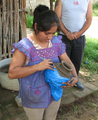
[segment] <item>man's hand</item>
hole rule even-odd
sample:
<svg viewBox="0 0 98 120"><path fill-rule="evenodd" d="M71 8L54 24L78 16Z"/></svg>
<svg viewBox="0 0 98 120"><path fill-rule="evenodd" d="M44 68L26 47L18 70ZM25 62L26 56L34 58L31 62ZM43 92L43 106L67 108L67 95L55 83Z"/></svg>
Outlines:
<svg viewBox="0 0 98 120"><path fill-rule="evenodd" d="M73 40L77 38L75 34L71 33L70 33L66 35L69 40Z"/></svg>
<svg viewBox="0 0 98 120"><path fill-rule="evenodd" d="M75 37L75 39L77 39L81 36L80 32L75 32L73 33Z"/></svg>

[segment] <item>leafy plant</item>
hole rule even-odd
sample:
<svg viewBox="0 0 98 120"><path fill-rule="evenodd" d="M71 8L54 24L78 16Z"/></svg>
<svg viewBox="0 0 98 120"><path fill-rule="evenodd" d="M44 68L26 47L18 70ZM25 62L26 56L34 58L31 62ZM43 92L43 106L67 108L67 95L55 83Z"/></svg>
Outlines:
<svg viewBox="0 0 98 120"><path fill-rule="evenodd" d="M75 111L77 110L77 106L72 105L74 106L73 107L74 113L78 113Z"/></svg>
<svg viewBox="0 0 98 120"><path fill-rule="evenodd" d="M33 22L33 18L35 17L31 16L29 15L31 14L26 14L27 24L27 28L32 28Z"/></svg>
<svg viewBox="0 0 98 120"><path fill-rule="evenodd" d="M94 5L93 3L93 16L98 16L98 3L97 1Z"/></svg>
<svg viewBox="0 0 98 120"><path fill-rule="evenodd" d="M92 102L88 102L88 105L91 107L96 107L97 105L96 104Z"/></svg>
<svg viewBox="0 0 98 120"><path fill-rule="evenodd" d="M82 65L84 67L90 71L97 72L98 72L98 39L91 38L87 37L86 39L87 41L84 52L83 56Z"/></svg>
<svg viewBox="0 0 98 120"><path fill-rule="evenodd" d="M62 120L64 117L64 115L62 115L59 120Z"/></svg>
<svg viewBox="0 0 98 120"><path fill-rule="evenodd" d="M98 16L98 11L93 11L93 16Z"/></svg>
<svg viewBox="0 0 98 120"><path fill-rule="evenodd" d="M93 3L93 10L98 10L98 3L97 1L94 5Z"/></svg>

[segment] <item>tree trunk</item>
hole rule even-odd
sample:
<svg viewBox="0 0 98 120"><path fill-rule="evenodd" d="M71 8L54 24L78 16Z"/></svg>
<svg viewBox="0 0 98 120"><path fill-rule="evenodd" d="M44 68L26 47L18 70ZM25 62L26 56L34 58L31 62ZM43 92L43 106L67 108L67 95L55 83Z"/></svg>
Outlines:
<svg viewBox="0 0 98 120"><path fill-rule="evenodd" d="M53 10L53 0L50 0L50 9Z"/></svg>

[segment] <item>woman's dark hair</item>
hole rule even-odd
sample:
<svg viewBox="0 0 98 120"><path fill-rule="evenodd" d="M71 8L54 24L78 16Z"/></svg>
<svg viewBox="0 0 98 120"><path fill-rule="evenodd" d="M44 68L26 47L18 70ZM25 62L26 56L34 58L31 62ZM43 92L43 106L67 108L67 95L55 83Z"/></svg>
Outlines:
<svg viewBox="0 0 98 120"><path fill-rule="evenodd" d="M35 33L41 31L48 31L52 28L51 27L56 25L57 26L57 30L59 33L60 29L60 24L59 19L56 13L53 11L46 8L48 6L40 5L42 6L38 6L35 10L34 13L33 28L35 32ZM37 32L35 29L34 24L37 23ZM43 8L39 13L39 8L42 7Z"/></svg>
<svg viewBox="0 0 98 120"><path fill-rule="evenodd" d="M34 13L34 20L39 14L40 13L44 11L49 10L49 7L48 7L44 5L38 5L35 9L33 15Z"/></svg>

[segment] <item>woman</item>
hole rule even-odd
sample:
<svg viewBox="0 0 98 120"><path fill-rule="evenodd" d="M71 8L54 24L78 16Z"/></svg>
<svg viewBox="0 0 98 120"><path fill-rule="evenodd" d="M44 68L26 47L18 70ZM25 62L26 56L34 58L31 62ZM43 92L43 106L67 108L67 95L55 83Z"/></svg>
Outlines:
<svg viewBox="0 0 98 120"><path fill-rule="evenodd" d="M65 51L65 44L62 43L60 39L61 39L61 36L54 36L55 32L59 31L60 29L60 25L59 20L55 12L47 9L49 8L43 5L40 5L35 9L34 14L34 20L33 25L34 33L30 34L27 38L23 38L20 42L16 43L13 45L14 49L13 50L14 54L9 68L9 72L8 74L11 79L15 78L19 78L20 80L20 95L22 100L22 104L26 113L27 117L28 115L29 120L55 120L56 118L57 112L59 108L60 104L60 100L56 102L52 96L49 84L45 82L44 70L49 69L54 70L52 64L56 62L59 62L63 60L69 63L73 68L73 69L72 73L74 77L70 80L73 81L71 84L67 83L63 83L67 85L68 86L63 86L64 88L68 87L72 87L78 80L78 79L74 66L68 57Z"/></svg>

